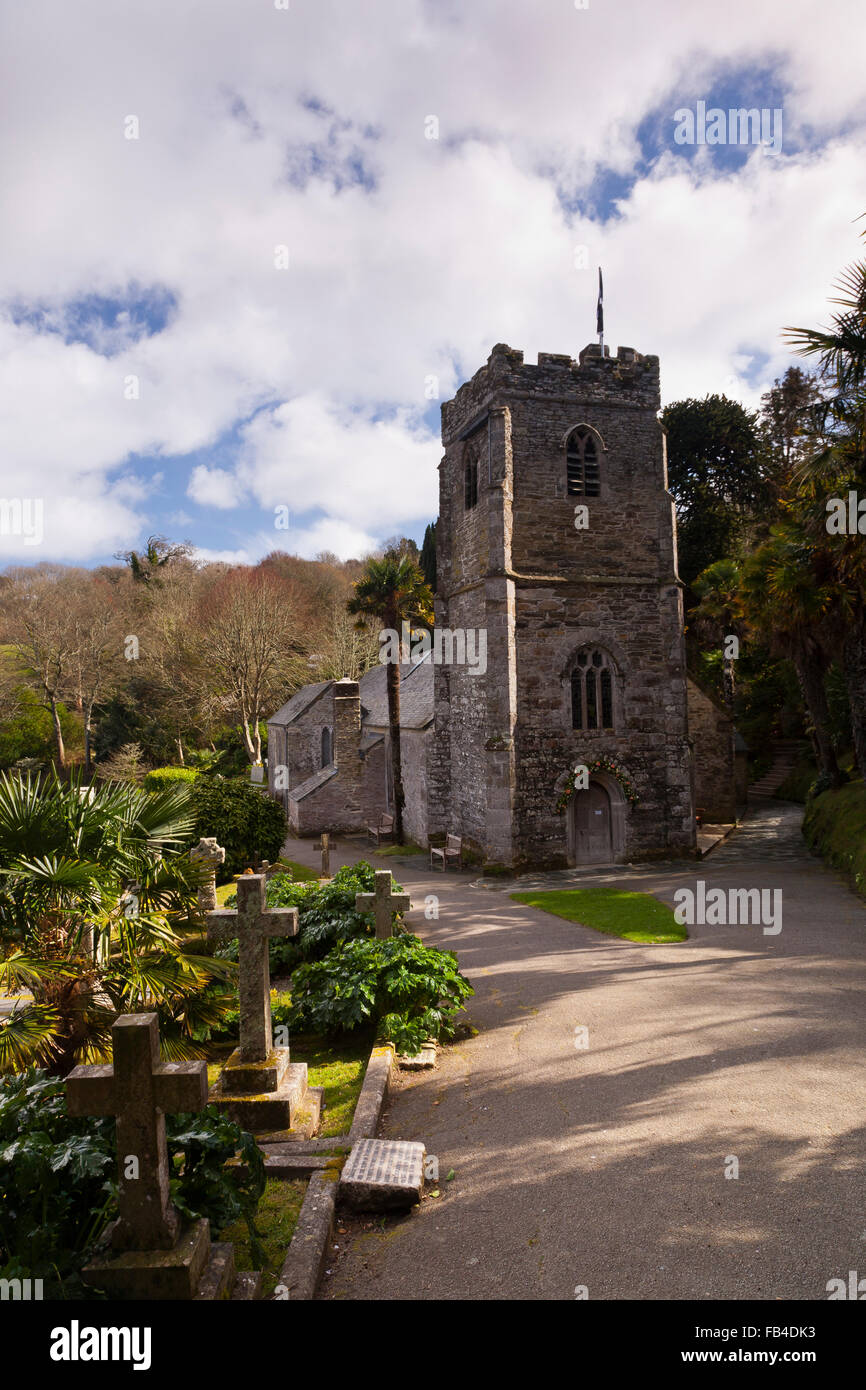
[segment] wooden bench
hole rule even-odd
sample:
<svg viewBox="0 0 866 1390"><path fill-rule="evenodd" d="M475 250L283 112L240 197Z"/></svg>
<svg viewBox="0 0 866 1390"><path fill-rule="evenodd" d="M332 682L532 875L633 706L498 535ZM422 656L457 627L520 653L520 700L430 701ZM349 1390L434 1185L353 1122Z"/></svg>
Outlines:
<svg viewBox="0 0 866 1390"><path fill-rule="evenodd" d="M367 834L372 843L378 846L381 840L393 835L394 821L393 815L383 814L380 815L378 823L374 826L368 825L366 828Z"/></svg>
<svg viewBox="0 0 866 1390"><path fill-rule="evenodd" d="M446 839L444 847L430 847L430 865L431 869L435 867L437 860L441 862L443 873L447 868L448 860L456 860L459 868L462 868L462 838L448 833Z"/></svg>

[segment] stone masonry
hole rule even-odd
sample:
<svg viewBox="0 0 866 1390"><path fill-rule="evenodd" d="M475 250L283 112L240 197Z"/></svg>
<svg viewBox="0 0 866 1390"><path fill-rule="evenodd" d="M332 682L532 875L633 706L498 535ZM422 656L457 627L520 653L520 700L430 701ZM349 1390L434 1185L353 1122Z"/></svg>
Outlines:
<svg viewBox="0 0 866 1390"><path fill-rule="evenodd" d="M682 601L676 566L673 502L667 490L664 439L659 420L659 360L621 347L614 359L589 346L577 362L566 356L540 353L537 365L524 364L522 353L498 344L485 365L442 408L444 457L440 466L440 518L437 530L437 627L488 629L487 674L480 677L457 665L436 666L434 746L428 770L429 830L461 834L480 848L488 865L559 867L570 862L565 815L556 814L557 797L571 768L600 754L615 759L636 787L640 800L621 817L625 831L614 858L640 859L692 852L695 841L688 734ZM573 729L569 683L579 651L601 649L613 672L614 728ZM599 456L599 496L569 496L567 491L566 444L579 425L591 431ZM467 458L477 461L477 503L467 507L465 487ZM575 506L588 506L588 528L575 527ZM622 794L614 778L602 780L612 799Z"/></svg>

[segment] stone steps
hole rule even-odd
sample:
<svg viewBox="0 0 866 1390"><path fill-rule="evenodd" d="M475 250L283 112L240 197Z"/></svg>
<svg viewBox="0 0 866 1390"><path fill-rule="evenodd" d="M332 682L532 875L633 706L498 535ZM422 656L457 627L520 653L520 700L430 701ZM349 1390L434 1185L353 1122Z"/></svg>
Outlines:
<svg viewBox="0 0 866 1390"><path fill-rule="evenodd" d="M796 763L799 755L799 748L784 748L777 753L770 768L758 781L751 784L748 789L748 797L771 797L783 783L792 770Z"/></svg>

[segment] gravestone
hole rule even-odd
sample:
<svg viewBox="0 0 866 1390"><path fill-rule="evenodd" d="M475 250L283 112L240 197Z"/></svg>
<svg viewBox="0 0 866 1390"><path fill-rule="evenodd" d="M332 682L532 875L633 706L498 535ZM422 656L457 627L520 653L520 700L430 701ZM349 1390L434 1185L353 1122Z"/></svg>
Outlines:
<svg viewBox="0 0 866 1390"><path fill-rule="evenodd" d="M321 850L321 877L326 878L330 878L329 836L328 833L322 833L320 846Z"/></svg>
<svg viewBox="0 0 866 1390"><path fill-rule="evenodd" d="M411 910L411 899L409 894L402 892L393 892L391 874L389 870L375 871L375 893L360 893L356 895L355 904L358 912L375 911L375 934L377 938L386 938L392 936L392 913L397 910Z"/></svg>
<svg viewBox="0 0 866 1390"><path fill-rule="evenodd" d="M425 1147L419 1142L365 1138L355 1144L342 1171L339 1188L339 1196L356 1210L377 1211L411 1206L419 1203L423 1187Z"/></svg>
<svg viewBox="0 0 866 1390"><path fill-rule="evenodd" d="M202 864L205 868L206 876L197 893L199 911L204 915L215 909L217 904L216 891L216 866L225 862L225 849L219 846L215 837L202 837L197 845L189 851L190 860Z"/></svg>
<svg viewBox="0 0 866 1390"><path fill-rule="evenodd" d="M117 1298L164 1299L229 1298L234 1280L234 1259L232 1246L211 1245L209 1223L202 1219L184 1227L170 1197L170 1170L164 1114L202 1111L207 1103L207 1067L204 1061L168 1062L160 1061L158 1021L155 1012L117 1017L112 1027L113 1065L76 1066L66 1081L66 1107L71 1116L115 1116L118 1163L118 1218L108 1231L112 1255L100 1256L83 1269L83 1280Z"/></svg>
<svg viewBox="0 0 866 1390"><path fill-rule="evenodd" d="M294 937L298 931L298 908L267 908L266 903L266 879L264 874L244 874L237 879L237 909L218 909L207 914L208 936L214 941L238 938L239 976L240 1045L228 1058L220 1078L210 1090L209 1101L253 1133L260 1134L293 1129L298 1115L312 1116L313 1129L317 1128L323 1090L307 1086L307 1064L291 1064L289 1047L274 1046L270 1002L270 982L268 940L274 937Z"/></svg>

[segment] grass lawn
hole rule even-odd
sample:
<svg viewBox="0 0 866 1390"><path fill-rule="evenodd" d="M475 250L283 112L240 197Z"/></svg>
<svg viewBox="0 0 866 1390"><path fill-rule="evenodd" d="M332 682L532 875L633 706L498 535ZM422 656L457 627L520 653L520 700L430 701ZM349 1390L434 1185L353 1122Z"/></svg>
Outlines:
<svg viewBox="0 0 866 1390"><path fill-rule="evenodd" d="M673 910L648 893L633 892L601 887L578 890L514 893L510 895L513 900L594 929L604 934L643 944L659 944L681 942L687 938L686 928L675 920Z"/></svg>
<svg viewBox="0 0 866 1390"><path fill-rule="evenodd" d="M350 1034L333 1041L305 1035L298 1035L290 1040L292 1061L308 1063L308 1084L325 1087L325 1109L320 1132L321 1136L344 1134L349 1131L373 1042L372 1033Z"/></svg>
<svg viewBox="0 0 866 1390"><path fill-rule="evenodd" d="M255 1223L264 1251L262 1298L267 1298L273 1293L290 1242L295 1229L307 1187L307 1178L289 1180L269 1179L256 1214ZM235 1247L235 1263L238 1271L249 1271L257 1267L252 1255L246 1223L239 1221L221 1231L218 1240L232 1242Z"/></svg>
<svg viewBox="0 0 866 1390"><path fill-rule="evenodd" d="M407 842L401 845L395 844L383 846L371 851L379 856L391 856L398 857L406 856L423 855L428 852L414 842Z"/></svg>

